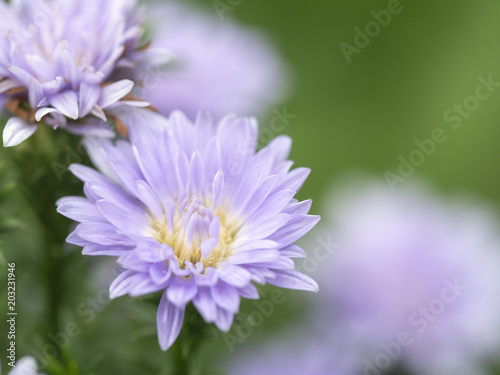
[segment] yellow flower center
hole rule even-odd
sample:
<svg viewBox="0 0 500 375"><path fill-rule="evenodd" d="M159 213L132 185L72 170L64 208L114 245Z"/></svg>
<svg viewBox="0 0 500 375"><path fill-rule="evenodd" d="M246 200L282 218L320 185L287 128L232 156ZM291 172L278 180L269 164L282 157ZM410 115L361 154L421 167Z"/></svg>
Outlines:
<svg viewBox="0 0 500 375"><path fill-rule="evenodd" d="M159 242L166 244L172 248L180 266L184 267L186 261L193 263L201 262L206 267L214 267L231 254L232 247L240 226L239 220L228 219L227 209L221 207L213 210L212 205L202 201L196 197L192 197L187 204L180 204L176 201L172 224L166 216L160 219L154 218L151 225L153 238Z"/></svg>

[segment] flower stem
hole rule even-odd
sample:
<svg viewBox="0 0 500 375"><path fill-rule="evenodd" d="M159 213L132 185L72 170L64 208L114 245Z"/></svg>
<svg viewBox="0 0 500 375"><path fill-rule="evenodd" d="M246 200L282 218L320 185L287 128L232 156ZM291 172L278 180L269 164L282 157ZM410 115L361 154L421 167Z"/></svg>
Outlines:
<svg viewBox="0 0 500 375"><path fill-rule="evenodd" d="M81 195L81 186L67 173L61 174L61 170L67 167L70 162L84 162L84 157L73 150L79 150L79 138L62 131L55 132L47 126L40 125L35 135L14 149L12 153L20 173L19 181L25 196L38 219L38 228L44 255L44 262L40 265L46 286L46 319L47 325L41 334L52 345L58 344L50 340L50 335L56 335L61 331L60 318L60 312L65 293L65 271L67 267L68 259L65 249L65 239L69 233L71 222L56 212L55 204L58 198L69 195ZM60 358L64 348L57 347L57 357Z"/></svg>
<svg viewBox="0 0 500 375"><path fill-rule="evenodd" d="M182 330L180 335L176 343L173 348L175 358L174 367L172 373L176 375L180 374L187 375L202 375L202 360L204 348L207 346L211 338L211 334L212 327L205 322L192 306L188 306Z"/></svg>

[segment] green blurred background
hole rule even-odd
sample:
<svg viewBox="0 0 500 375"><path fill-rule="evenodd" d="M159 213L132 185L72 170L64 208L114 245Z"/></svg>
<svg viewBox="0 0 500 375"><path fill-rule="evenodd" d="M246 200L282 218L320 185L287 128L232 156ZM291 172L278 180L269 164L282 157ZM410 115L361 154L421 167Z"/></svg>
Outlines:
<svg viewBox="0 0 500 375"><path fill-rule="evenodd" d="M387 9L388 1L289 0L285 1L245 0L233 6L237 1L221 0L233 9L225 15L260 29L269 35L293 70L294 85L292 94L285 102L288 112L297 116L282 132L294 139L292 158L298 166L311 167L312 174L299 195L299 199L314 198L313 213L322 213L321 205L329 188L347 172L364 171L384 179L384 172L397 172L400 154L406 159L415 148L415 139L429 138L435 128L444 128L449 139L437 147L410 179L426 178L444 191L467 191L477 194L495 206L500 202L500 178L494 165L500 164L500 88L483 101L457 131L442 119L448 108L474 94L480 75L500 82L500 2L491 0L440 2L428 0L401 0L401 14L393 15L390 23L348 63L340 47L342 41L354 45L355 27L363 29L373 18L369 11ZM76 310L79 305L94 297L102 286L97 280L89 279L88 274L96 265L96 260L75 256L65 261L65 270L57 282L65 286L61 295L61 321L74 321L83 332L69 343L65 354L67 369L60 372L108 374L168 373L170 353L162 353L157 346L155 322L157 297L140 299L132 303L128 296L109 303L89 324ZM18 355L30 354L42 345L50 328L47 318L50 312L46 299L51 284L38 281L51 271L44 262L46 250L37 238L39 225L30 210L31 202L44 197L25 197L20 187L27 178L36 179L36 159L20 173L13 166L16 152L28 153L37 140L29 140L23 148L0 150L0 172L2 235L0 244L3 258L18 261L18 290L19 308L25 309L18 321ZM312 297L300 292L284 292L286 300L243 345L236 345L237 352L301 320ZM214 341L204 358L207 374L216 374L215 368L229 355L222 336L214 331ZM199 0L200 4L218 17L212 0ZM249 302L242 305L242 312L255 310ZM79 372L71 367L72 358L79 363ZM76 180L72 180L77 191L82 188ZM265 128L269 118L260 120ZM3 266L0 278L7 277ZM7 300L3 289L1 301ZM45 202L49 210L54 203ZM262 288L264 294L272 289Z"/></svg>
<svg viewBox="0 0 500 375"><path fill-rule="evenodd" d="M500 91L494 93L465 121L460 129L454 131L442 118L446 110L475 92L478 77L491 75L500 82L500 47L497 39L500 34L500 3L493 1L472 2L468 1L440 2L420 0L400 2L403 9L360 53L351 55L352 62L348 64L339 46L343 41L352 45L356 26L363 29L373 18L369 11L387 9L388 1L322 1L308 2L293 0L285 2L257 0L242 2L232 13L247 24L262 27L272 36L295 71L295 91L286 105L297 117L284 132L294 139L293 157L299 165L311 167L313 172L302 193L303 197L314 196L319 203L328 181L355 168L382 176L387 171L395 171L399 164L398 155L408 156L416 147L413 140L427 138L436 127L445 128L449 137L416 171L415 176L424 176L446 189L463 189L476 192L495 202L500 198L497 172L491 168L500 158L500 151L497 140L500 133ZM209 8L212 1L203 1Z"/></svg>

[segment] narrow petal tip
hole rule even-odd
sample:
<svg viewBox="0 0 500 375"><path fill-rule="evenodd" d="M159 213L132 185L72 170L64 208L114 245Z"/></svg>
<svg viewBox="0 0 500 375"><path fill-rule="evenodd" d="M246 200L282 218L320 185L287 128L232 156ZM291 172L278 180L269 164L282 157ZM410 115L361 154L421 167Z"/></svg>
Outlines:
<svg viewBox="0 0 500 375"><path fill-rule="evenodd" d="M10 118L5 126L3 133L3 147L13 147L18 145L34 134L37 129L37 125L33 124L29 124L20 118L14 117Z"/></svg>

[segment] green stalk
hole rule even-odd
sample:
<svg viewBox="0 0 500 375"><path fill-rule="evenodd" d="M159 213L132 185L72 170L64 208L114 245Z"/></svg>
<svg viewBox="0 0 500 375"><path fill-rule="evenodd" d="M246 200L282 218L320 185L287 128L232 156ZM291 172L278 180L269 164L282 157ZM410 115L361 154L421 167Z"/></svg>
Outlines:
<svg viewBox="0 0 500 375"><path fill-rule="evenodd" d="M8 152L14 160L20 173L19 185L38 218L39 228L45 260L41 266L43 278L46 283L47 302L46 315L47 326L42 333L42 337L52 345L57 346L58 354L57 359L61 359L63 350L56 342L50 340L49 334L56 335L61 331L60 312L64 302L65 290L65 271L68 265L68 258L65 252L65 240L70 231L71 221L56 212L56 200L64 196L71 195L81 195L81 183L77 182L69 172L61 174L62 168L73 162L83 162L84 158L75 150L80 150L79 146L80 138L63 131L55 131L45 125L40 125L34 136Z"/></svg>
<svg viewBox="0 0 500 375"><path fill-rule="evenodd" d="M213 338L211 334L213 327L205 322L198 313L194 310L193 306L189 305L187 309L181 333L178 339L172 348L174 355L174 365L172 375L202 375L203 351L209 345L209 341Z"/></svg>

